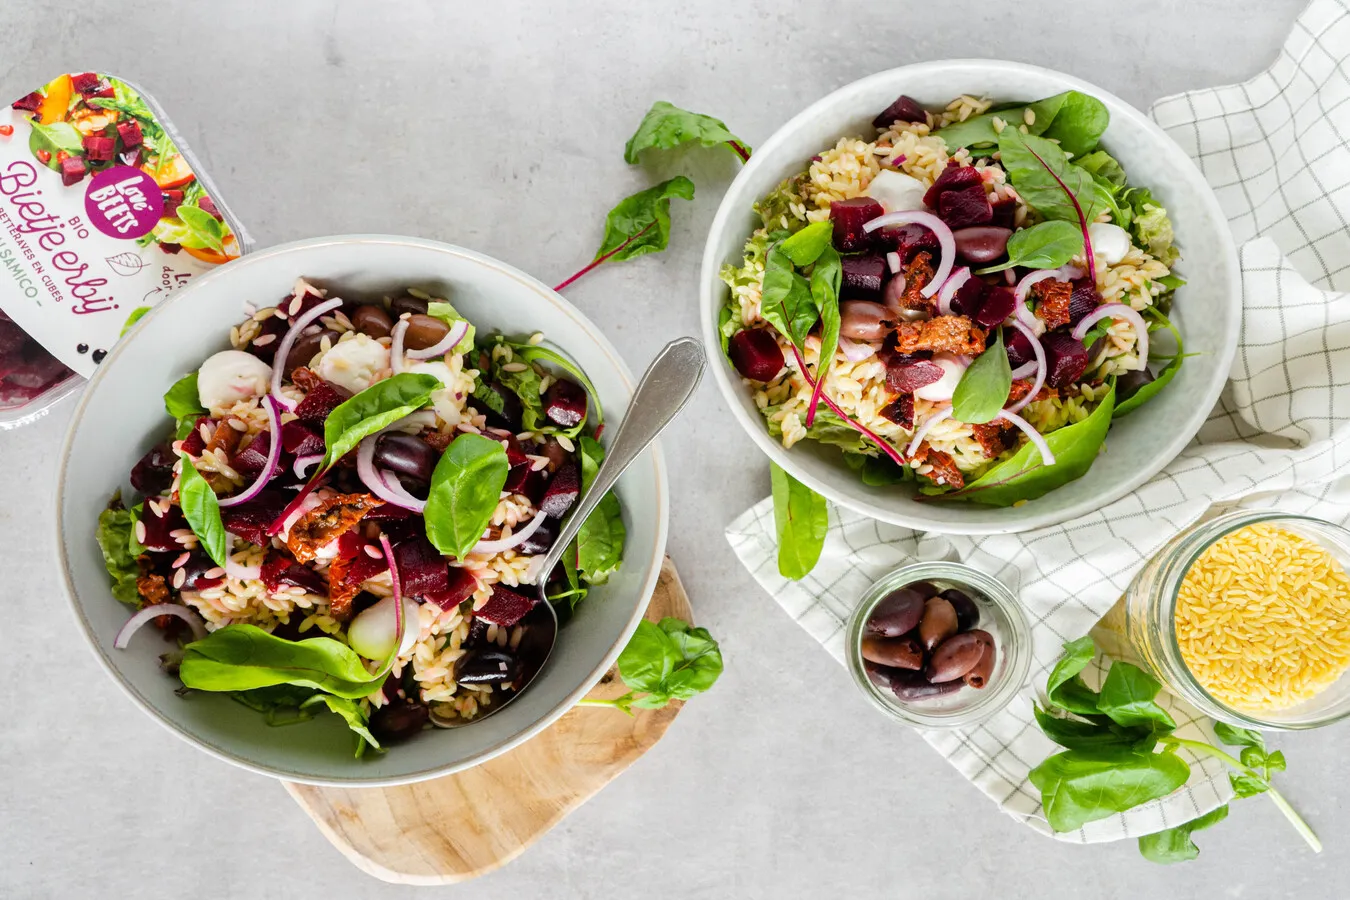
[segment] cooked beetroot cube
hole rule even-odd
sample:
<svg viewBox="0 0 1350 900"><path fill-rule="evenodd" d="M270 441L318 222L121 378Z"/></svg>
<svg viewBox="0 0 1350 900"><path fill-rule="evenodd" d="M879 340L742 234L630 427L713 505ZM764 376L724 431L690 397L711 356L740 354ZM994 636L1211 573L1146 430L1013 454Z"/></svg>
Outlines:
<svg viewBox="0 0 1350 900"><path fill-rule="evenodd" d="M35 91L17 100L12 103L12 108L20 111L35 112L39 110L43 101L42 95Z"/></svg>
<svg viewBox="0 0 1350 900"><path fill-rule="evenodd" d="M271 432L261 432L242 450L236 452L230 463L232 467L241 474L250 482L259 476L263 470L271 445Z"/></svg>
<svg viewBox="0 0 1350 900"><path fill-rule="evenodd" d="M923 197L925 205L931 209L939 209L939 196L948 191L964 189L974 185L981 185L983 180L978 170L972 166L962 166L954 161L950 161Z"/></svg>
<svg viewBox="0 0 1350 900"><path fill-rule="evenodd" d="M926 111L918 101L906 95L902 95L873 120L874 127L885 129L895 122L927 123Z"/></svg>
<svg viewBox="0 0 1350 900"><path fill-rule="evenodd" d="M116 128L124 150L129 150L140 147L143 142L143 134L139 122L133 119L128 119L117 124Z"/></svg>
<svg viewBox="0 0 1350 900"><path fill-rule="evenodd" d="M269 547L271 542L266 530L284 510L294 496L292 492L271 488L266 488L249 501L220 509L222 524L226 530L250 543L263 547Z"/></svg>
<svg viewBox="0 0 1350 900"><path fill-rule="evenodd" d="M115 97L115 90L112 85L107 79L101 80L95 90L86 95L87 99L98 98L110 98Z"/></svg>
<svg viewBox="0 0 1350 900"><path fill-rule="evenodd" d="M540 506L551 518L562 518L577 500L580 490L580 472L576 462L568 461L560 467L548 485Z"/></svg>
<svg viewBox="0 0 1350 900"><path fill-rule="evenodd" d="M130 482L133 488L144 495L156 495L168 489L173 479L173 468L178 458L166 442L153 447L139 460L130 473Z"/></svg>
<svg viewBox="0 0 1350 900"><path fill-rule="evenodd" d="M529 478L531 466L527 464L510 466L503 490L509 493L523 493Z"/></svg>
<svg viewBox="0 0 1350 900"><path fill-rule="evenodd" d="M1003 336L1008 355L1011 368L1015 369L1035 359L1034 350L1030 339L1019 329L1009 327L1003 329Z"/></svg>
<svg viewBox="0 0 1350 900"><path fill-rule="evenodd" d="M344 563L337 566L337 570L341 575L337 585L331 585L334 567L330 565L329 573L330 585L328 591L329 595L351 593L363 582L385 572L388 568L387 561L382 552L373 556L365 550L366 545L379 549L378 545L368 544L363 540L361 550Z"/></svg>
<svg viewBox="0 0 1350 900"><path fill-rule="evenodd" d="M294 456L305 456L324 453L325 449L324 438L320 432L298 421L294 420L283 424L281 434L283 450Z"/></svg>
<svg viewBox="0 0 1350 900"><path fill-rule="evenodd" d="M983 304L974 317L975 323L986 329L990 329L1000 324L1012 314L1015 306L1015 293L1012 288L1004 286L997 286L990 289L984 299Z"/></svg>
<svg viewBox="0 0 1350 900"><path fill-rule="evenodd" d="M943 221L953 230L990 223L992 216L992 207L981 183L957 190L949 190L942 193L939 198L938 212Z"/></svg>
<svg viewBox="0 0 1350 900"><path fill-rule="evenodd" d="M929 229L917 224L883 226L872 233L873 245L879 252L895 251L900 255L903 262L908 264L918 252L930 252L935 258L940 249L936 235Z"/></svg>
<svg viewBox="0 0 1350 900"><path fill-rule="evenodd" d="M198 199L198 207L210 215L219 220L223 220L223 216L219 211L215 203L209 196L204 195Z"/></svg>
<svg viewBox="0 0 1350 900"><path fill-rule="evenodd" d="M178 209L182 203L184 198L184 192L180 190L172 189L161 191L163 199L163 217L175 217Z"/></svg>
<svg viewBox="0 0 1350 900"><path fill-rule="evenodd" d="M1082 278L1072 282L1073 288L1069 305L1070 325L1077 325L1079 321L1098 307L1103 299L1089 278Z"/></svg>
<svg viewBox="0 0 1350 900"><path fill-rule="evenodd" d="M158 504L152 505L148 503L143 506L139 521L144 525L144 529L137 528L137 537L146 550L153 552L168 552L179 553L184 549L184 545L176 540L171 533L176 530L187 528L187 523L180 508L174 504L170 506L162 516L157 510Z"/></svg>
<svg viewBox="0 0 1350 900"><path fill-rule="evenodd" d="M956 314L974 318L983 306L990 288L987 284L978 277L971 275L955 293L951 303L952 311Z"/></svg>
<svg viewBox="0 0 1350 900"><path fill-rule="evenodd" d="M1010 229L1015 229L1015 216L1017 205L1016 201L1011 199L1003 199L991 204L992 216L990 224Z"/></svg>
<svg viewBox="0 0 1350 900"><path fill-rule="evenodd" d="M448 570L448 577L447 586L444 590L427 592L424 596L427 601L435 603L443 609L450 609L471 598L477 587L477 582L473 575L466 569L451 565Z"/></svg>
<svg viewBox="0 0 1350 900"><path fill-rule="evenodd" d="M841 299L853 300L880 301L884 282L887 274L887 264L883 256L867 255L869 256L845 256L842 260Z"/></svg>
<svg viewBox="0 0 1350 900"><path fill-rule="evenodd" d="M429 592L442 592L448 589L448 563L424 535L416 535L393 545L393 552L398 571L402 593L406 596L421 596Z"/></svg>
<svg viewBox="0 0 1350 900"><path fill-rule="evenodd" d="M16 324L6 317L0 320L0 356L4 356L18 353L30 340L27 334Z"/></svg>
<svg viewBox="0 0 1350 900"><path fill-rule="evenodd" d="M569 428L579 425L586 418L587 408L587 396L585 390L574 382L564 378L560 378L548 388L544 398L544 412L547 419L560 427Z"/></svg>
<svg viewBox="0 0 1350 900"><path fill-rule="evenodd" d="M886 382L888 390L896 393L909 394L918 389L936 382L942 378L944 370L934 361L909 357L911 358L895 360L887 366Z"/></svg>
<svg viewBox="0 0 1350 900"><path fill-rule="evenodd" d="M545 497L551 478L551 473L546 469L530 470L523 486L519 492L528 498L537 509Z"/></svg>
<svg viewBox="0 0 1350 900"><path fill-rule="evenodd" d="M319 381L306 395L294 411L298 421L313 426L322 427L328 416L332 411L352 396L346 389L325 381Z"/></svg>
<svg viewBox="0 0 1350 900"><path fill-rule="evenodd" d="M70 77L73 90L82 94L87 94L99 89L101 80L97 73L90 72L72 74Z"/></svg>
<svg viewBox="0 0 1350 900"><path fill-rule="evenodd" d="M476 612L475 617L490 624L507 627L517 624L534 606L536 599L513 591L499 584L494 584L492 590L492 595L486 604Z"/></svg>
<svg viewBox="0 0 1350 900"><path fill-rule="evenodd" d="M116 143L114 139L97 135L91 135L83 138L82 142L86 156L89 160L97 162L111 162L116 150Z"/></svg>
<svg viewBox="0 0 1350 900"><path fill-rule="evenodd" d="M734 334L729 341L729 355L736 370L744 377L756 381L769 382L781 372L785 364L785 357L775 338L766 329L748 328Z"/></svg>
<svg viewBox="0 0 1350 900"><path fill-rule="evenodd" d="M832 202L830 217L833 223L833 244L841 252L853 252L865 250L870 242L869 235L863 230L866 223L884 214L884 209L878 201L864 196L851 199Z"/></svg>
<svg viewBox="0 0 1350 900"><path fill-rule="evenodd" d="M66 158L60 162L60 168L64 186L72 186L82 181L88 173L88 168L83 158L71 156Z"/></svg>
<svg viewBox="0 0 1350 900"><path fill-rule="evenodd" d="M914 427L914 397L910 394L903 394L880 410L880 415L903 428L910 429Z"/></svg>
<svg viewBox="0 0 1350 900"><path fill-rule="evenodd" d="M202 426L205 425L208 433L214 433L216 422L208 416L203 416L196 419L192 429L183 440L182 450L192 456L199 456L205 448L207 438L202 436Z"/></svg>
<svg viewBox="0 0 1350 900"><path fill-rule="evenodd" d="M516 548L518 553L528 555L546 554L558 537L556 525L550 520L545 519L534 533Z"/></svg>
<svg viewBox="0 0 1350 900"><path fill-rule="evenodd" d="M1046 382L1049 386L1057 388L1068 386L1077 382L1085 370L1089 361L1087 350L1082 343L1067 332L1049 332L1040 339L1045 352L1047 369Z"/></svg>

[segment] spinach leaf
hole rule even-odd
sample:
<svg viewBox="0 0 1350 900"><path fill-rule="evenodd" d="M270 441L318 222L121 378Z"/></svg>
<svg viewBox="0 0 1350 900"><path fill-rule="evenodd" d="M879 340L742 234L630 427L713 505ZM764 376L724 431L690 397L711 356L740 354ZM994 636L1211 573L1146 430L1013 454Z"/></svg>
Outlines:
<svg viewBox="0 0 1350 900"><path fill-rule="evenodd" d="M44 165L55 171L60 171L59 153L63 151L69 154L78 155L83 154L83 138L77 129L68 122L55 122L49 125L44 125L35 119L31 121L32 129L29 140L29 147L35 158L40 151L50 154L49 159Z"/></svg>
<svg viewBox="0 0 1350 900"><path fill-rule="evenodd" d="M1008 260L1004 263L979 270L978 274L987 274L1019 266L1034 269L1059 268L1084 251L1082 230L1077 224L1061 220L1050 220L1014 232L1007 245Z"/></svg>
<svg viewBox="0 0 1350 900"><path fill-rule="evenodd" d="M1090 350L1095 343L1109 334L1110 323L1110 319L1104 319L1097 322L1089 331L1085 333L1081 341L1083 347Z"/></svg>
<svg viewBox="0 0 1350 900"><path fill-rule="evenodd" d="M490 387L484 379L477 379L472 394L473 398L491 410L499 415L504 414L505 406L505 401L503 397Z"/></svg>
<svg viewBox="0 0 1350 900"><path fill-rule="evenodd" d="M959 421L975 424L987 423L995 418L1006 403L1012 383L1010 365L1001 329L996 332L996 339L964 372L954 391L952 405L952 415Z"/></svg>
<svg viewBox="0 0 1350 900"><path fill-rule="evenodd" d="M314 688L341 697L358 700L370 694L386 676L388 665L373 675L366 670L360 657L343 643L327 636L291 641L273 635L253 625L233 623L185 646L179 674L184 685L193 689L216 692L243 691L283 684Z"/></svg>
<svg viewBox="0 0 1350 900"><path fill-rule="evenodd" d="M590 585L602 584L621 564L626 532L618 499L612 491L605 494L600 503L583 524L577 536L577 570ZM582 436L578 441L583 493L589 490L604 458L604 447L591 436Z"/></svg>
<svg viewBox="0 0 1350 900"><path fill-rule="evenodd" d="M582 700L581 705L616 707L630 713L632 708L659 709L673 700L687 700L710 689L722 674L724 664L718 643L706 629L693 627L682 620L666 617L659 624L643 619L619 658L617 663L620 676L631 691L615 700Z"/></svg>
<svg viewBox="0 0 1350 900"><path fill-rule="evenodd" d="M1069 91L1064 95L1064 99L1052 121L1041 134L1045 139L1058 141L1061 148L1076 157L1084 155L1094 150L1109 124L1110 118L1109 112L1103 103L1096 98L1076 91Z"/></svg>
<svg viewBox="0 0 1350 900"><path fill-rule="evenodd" d="M1198 857L1199 849L1190 837L1193 833L1209 827L1228 818L1229 807L1225 804L1207 814L1189 822L1151 835L1141 836L1138 840L1139 849L1142 856L1154 863L1165 864L1188 861Z"/></svg>
<svg viewBox="0 0 1350 900"><path fill-rule="evenodd" d="M1041 791L1044 810L1052 829L1058 832L1072 831L1089 822L1105 818L1167 795L1185 783L1190 773L1189 766L1175 753L1142 753L1121 749L1069 750L1049 757L1029 773L1029 780Z"/></svg>
<svg viewBox="0 0 1350 900"><path fill-rule="evenodd" d="M679 176L624 199L607 215L605 235L593 261L607 260L622 261L649 253L662 251L668 246L670 231L670 200L675 197L692 200L695 193L694 183L684 176Z"/></svg>
<svg viewBox="0 0 1350 900"><path fill-rule="evenodd" d="M777 245L779 250L797 267L804 267L816 262L826 248L831 246L833 226L830 220L809 224Z"/></svg>
<svg viewBox="0 0 1350 900"><path fill-rule="evenodd" d="M560 624L564 623L577 606L588 595L588 589L581 585L575 560L577 556L575 541L563 555L558 563L564 573L566 589L548 595L548 598L558 612ZM564 600L568 603L562 606Z"/></svg>
<svg viewBox="0 0 1350 900"><path fill-rule="evenodd" d="M1116 661L1110 668L1101 688L1098 705L1099 711L1121 726L1144 726L1171 733L1176 727L1175 720L1154 701L1161 687L1158 681L1133 664Z"/></svg>
<svg viewBox="0 0 1350 900"><path fill-rule="evenodd" d="M1057 744L1072 750L1088 750L1108 748L1122 748L1142 752L1150 751L1156 743L1156 739L1148 729L1107 726L1098 723L1058 717L1036 705L1034 709L1035 717L1044 734Z"/></svg>
<svg viewBox="0 0 1350 900"><path fill-rule="evenodd" d="M462 560L481 539L496 508L509 471L506 451L499 442L475 434L462 434L451 443L439 460L434 471L424 513L425 528L428 539L442 553Z"/></svg>
<svg viewBox="0 0 1350 900"><path fill-rule="evenodd" d="M186 520L208 555L218 566L225 567L229 557L229 541L222 523L217 498L212 488L198 472L187 454L180 454L182 463L179 486L180 505Z"/></svg>
<svg viewBox="0 0 1350 900"><path fill-rule="evenodd" d="M1048 433L1044 436L1056 459L1055 466L1041 465L1039 450L1028 442L1014 455L990 468L980 478L960 491L932 496L933 500L967 500L992 506L1007 507L1019 501L1036 499L1056 488L1080 477L1088 471L1103 445L1115 405L1115 387L1115 383L1093 412L1084 420Z"/></svg>
<svg viewBox="0 0 1350 900"><path fill-rule="evenodd" d="M1031 136L1040 135L1057 140L1070 152L1080 155L1094 148L1109 123L1109 114L1104 105L1094 97L1075 91L1069 91L1023 105L1015 105L993 110L947 126L935 132L945 141L949 152L961 147L988 146L998 144L1000 135L993 121L996 117L1006 124L1002 132L1019 131L1024 125ZM1026 124L1026 110L1033 112L1033 122Z"/></svg>
<svg viewBox="0 0 1350 900"><path fill-rule="evenodd" d="M180 205L177 210L177 216L189 230L196 240L185 245L222 252L225 235L224 227L221 221L198 207L186 205Z"/></svg>
<svg viewBox="0 0 1350 900"><path fill-rule="evenodd" d="M337 406L324 422L325 457L315 476L319 477L365 438L409 415L428 403L432 392L443 387L438 379L430 375L405 372L375 383Z"/></svg>
<svg viewBox="0 0 1350 900"><path fill-rule="evenodd" d="M164 404L168 415L176 419L195 418L207 413L206 409L200 405L198 386L198 374L194 372L175 382L164 395Z"/></svg>
<svg viewBox="0 0 1350 900"><path fill-rule="evenodd" d="M794 270L792 262L779 246L770 249L766 258L761 299L761 315L800 350L804 347L805 339L820 317L809 284L805 278Z"/></svg>
<svg viewBox="0 0 1350 900"><path fill-rule="evenodd" d="M899 466L887 458L845 451L843 455L845 463L852 470L857 473L864 484L868 486L888 486L913 480L913 469Z"/></svg>
<svg viewBox="0 0 1350 900"><path fill-rule="evenodd" d="M473 350L476 333L476 327L459 314L452 304L444 301L429 301L426 314L452 325L462 321L468 325L464 338L449 351L458 354L468 353Z"/></svg>
<svg viewBox="0 0 1350 900"><path fill-rule="evenodd" d="M1096 183L1086 171L1068 162L1059 146L1040 137L1025 135L1014 129L1005 129L999 136L1000 157L1012 183L1024 201L1045 219L1084 223L1093 221L1098 213L1106 208L1096 189Z"/></svg>
<svg viewBox="0 0 1350 900"><path fill-rule="evenodd" d="M799 482L775 464L770 463L776 531L779 545L778 554L778 567L780 574L789 579L799 580L811 571L819 560L828 528L828 510L825 498Z"/></svg>
<svg viewBox="0 0 1350 900"><path fill-rule="evenodd" d="M138 605L140 600L137 583L140 573L137 558L142 551L135 537L135 515L123 506L119 493L115 493L108 506L98 517L96 536L111 582L111 593L114 598L126 604Z"/></svg>
<svg viewBox="0 0 1350 900"><path fill-rule="evenodd" d="M664 101L657 101L645 115L637 130L625 145L624 160L630 164L635 164L640 153L649 149L672 149L687 143L696 142L705 147L714 147L724 144L744 162L749 160L750 147L730 132L722 121L709 116L685 110Z"/></svg>
<svg viewBox="0 0 1350 900"><path fill-rule="evenodd" d="M369 729L369 718L356 700L324 693L319 693L311 697L300 705L301 710L307 710L322 705L342 718L358 739L356 744L355 757L359 759L363 756L367 745L378 752L382 747Z"/></svg>
<svg viewBox="0 0 1350 900"><path fill-rule="evenodd" d="M593 408L594 421L598 425L603 424L604 419L598 392L584 370L572 360L561 353L546 346L506 341L514 350L514 355L528 363L543 362L557 366L575 378L587 392L589 397L589 407ZM581 427L591 420L592 413L589 408L582 422L568 432L579 433ZM554 427L549 425L546 431Z"/></svg>

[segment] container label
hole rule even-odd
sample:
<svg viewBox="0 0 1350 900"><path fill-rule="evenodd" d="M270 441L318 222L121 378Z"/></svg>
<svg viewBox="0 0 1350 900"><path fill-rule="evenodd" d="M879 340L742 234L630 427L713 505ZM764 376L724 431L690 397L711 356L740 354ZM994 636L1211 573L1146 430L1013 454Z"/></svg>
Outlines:
<svg viewBox="0 0 1350 900"><path fill-rule="evenodd" d="M239 238L184 156L168 127L135 90L116 78L97 73L64 75L0 111L0 310L64 364L87 378L127 327L172 291L241 253Z"/></svg>

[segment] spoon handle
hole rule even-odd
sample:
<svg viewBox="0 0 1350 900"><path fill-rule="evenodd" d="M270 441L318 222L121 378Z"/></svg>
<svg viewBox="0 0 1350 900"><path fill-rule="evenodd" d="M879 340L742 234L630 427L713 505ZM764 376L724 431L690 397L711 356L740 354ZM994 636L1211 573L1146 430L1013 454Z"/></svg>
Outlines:
<svg viewBox="0 0 1350 900"><path fill-rule="evenodd" d="M586 520L625 470L674 418L692 396L700 380L705 364L705 356L699 341L690 337L682 337L671 342L659 353L644 374L610 445L594 481L579 500L536 575L536 582L542 594L549 575Z"/></svg>

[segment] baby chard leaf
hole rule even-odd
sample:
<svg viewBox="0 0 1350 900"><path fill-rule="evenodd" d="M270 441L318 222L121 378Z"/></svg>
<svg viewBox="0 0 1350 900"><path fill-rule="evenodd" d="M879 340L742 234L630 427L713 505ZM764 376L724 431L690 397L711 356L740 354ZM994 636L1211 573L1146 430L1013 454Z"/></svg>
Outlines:
<svg viewBox="0 0 1350 900"><path fill-rule="evenodd" d="M635 164L642 152L651 149L672 149L688 143L696 142L704 147L714 147L724 144L744 162L749 160L750 146L731 133L723 122L710 116L685 110L665 101L657 101L645 115L637 130L625 145L624 159L628 164Z"/></svg>
<svg viewBox="0 0 1350 900"><path fill-rule="evenodd" d="M670 200L675 197L692 200L695 193L694 183L685 176L677 176L651 188L636 193L624 199L607 214L604 236L592 262L554 288L559 291L601 264L611 261L624 261L646 254L664 251L669 243L671 226L670 215Z"/></svg>
<svg viewBox="0 0 1350 900"><path fill-rule="evenodd" d="M761 301L761 315L800 350L804 347L805 339L818 320L819 313L808 281L794 269L791 259L782 251L780 245L769 250L766 258Z"/></svg>
<svg viewBox="0 0 1350 900"><path fill-rule="evenodd" d="M832 223L828 220L811 224L781 241L778 246L779 250L788 257L795 266L803 268L818 260L827 247L831 246L833 231Z"/></svg>
<svg viewBox="0 0 1350 900"><path fill-rule="evenodd" d="M827 244L815 259L810 278L810 288L813 302L819 312L822 328L816 375L816 384L809 404L805 423L808 429L814 425L818 403L825 384L825 378L832 363L838 346L842 321L839 300L839 293L842 276L842 263L838 252L831 246Z"/></svg>
<svg viewBox="0 0 1350 900"><path fill-rule="evenodd" d="M775 522L778 540L778 567L780 574L789 579L799 580L809 573L819 560L828 528L828 512L826 499L799 482L779 467L771 463L771 477Z"/></svg>

